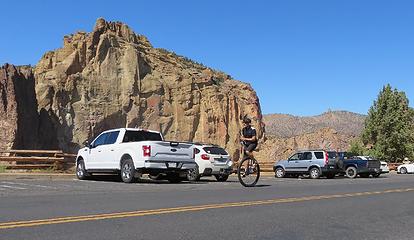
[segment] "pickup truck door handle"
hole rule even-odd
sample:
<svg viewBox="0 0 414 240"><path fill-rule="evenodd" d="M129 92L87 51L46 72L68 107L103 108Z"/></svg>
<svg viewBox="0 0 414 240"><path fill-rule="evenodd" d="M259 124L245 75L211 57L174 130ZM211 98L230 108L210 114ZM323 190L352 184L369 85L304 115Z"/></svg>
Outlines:
<svg viewBox="0 0 414 240"><path fill-rule="evenodd" d="M101 152L101 150L98 150L98 152Z"/></svg>
<svg viewBox="0 0 414 240"><path fill-rule="evenodd" d="M171 149L172 152L176 152L178 150L176 149Z"/></svg>
<svg viewBox="0 0 414 240"><path fill-rule="evenodd" d="M295 163L298 163L298 161L295 161Z"/></svg>
<svg viewBox="0 0 414 240"><path fill-rule="evenodd" d="M112 151L114 151L114 149L109 150Z"/></svg>

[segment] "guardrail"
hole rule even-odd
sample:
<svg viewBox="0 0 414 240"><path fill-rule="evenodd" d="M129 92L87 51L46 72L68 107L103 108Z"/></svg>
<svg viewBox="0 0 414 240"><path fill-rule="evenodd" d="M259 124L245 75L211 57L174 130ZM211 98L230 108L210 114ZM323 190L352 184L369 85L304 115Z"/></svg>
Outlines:
<svg viewBox="0 0 414 240"><path fill-rule="evenodd" d="M0 152L0 165L4 166L7 169L27 169L25 170L40 169L64 170L74 166L75 164L76 155L74 154L65 153L60 150L9 150Z"/></svg>

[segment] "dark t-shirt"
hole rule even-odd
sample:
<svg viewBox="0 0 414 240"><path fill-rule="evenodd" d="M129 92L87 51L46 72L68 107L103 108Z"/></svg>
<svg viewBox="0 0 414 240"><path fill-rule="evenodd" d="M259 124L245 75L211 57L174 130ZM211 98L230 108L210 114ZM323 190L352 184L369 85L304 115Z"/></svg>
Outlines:
<svg viewBox="0 0 414 240"><path fill-rule="evenodd" d="M256 131L253 127L249 126L248 127L244 127L242 130L242 133L243 137L248 138L253 138L251 137L256 136ZM256 144L257 144L257 138L256 141L243 141L245 145Z"/></svg>

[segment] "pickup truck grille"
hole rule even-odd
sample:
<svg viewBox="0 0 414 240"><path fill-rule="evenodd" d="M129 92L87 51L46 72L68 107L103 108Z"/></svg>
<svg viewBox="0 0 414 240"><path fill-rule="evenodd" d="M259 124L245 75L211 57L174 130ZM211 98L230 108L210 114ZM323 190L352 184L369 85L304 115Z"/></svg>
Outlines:
<svg viewBox="0 0 414 240"><path fill-rule="evenodd" d="M380 168L380 161L376 160L369 160L368 163L368 168Z"/></svg>

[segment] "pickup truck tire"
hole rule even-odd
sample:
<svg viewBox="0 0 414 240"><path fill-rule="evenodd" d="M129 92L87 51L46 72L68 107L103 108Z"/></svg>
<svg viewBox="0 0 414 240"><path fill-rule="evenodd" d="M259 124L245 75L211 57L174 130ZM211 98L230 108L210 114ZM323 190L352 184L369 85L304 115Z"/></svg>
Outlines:
<svg viewBox="0 0 414 240"><path fill-rule="evenodd" d="M321 172L319 168L317 167L312 167L309 171L310 178L314 179L318 179L321 175Z"/></svg>
<svg viewBox="0 0 414 240"><path fill-rule="evenodd" d="M127 158L129 159L123 159L121 166L121 178L123 182L128 183L132 183L136 180L135 178L136 170L133 163L132 159Z"/></svg>
<svg viewBox="0 0 414 240"><path fill-rule="evenodd" d="M345 172L346 176L349 178L356 178L357 176L357 169L355 167L351 166L347 168Z"/></svg>
<svg viewBox="0 0 414 240"><path fill-rule="evenodd" d="M187 175L187 180L191 182L194 182L199 180L200 178L200 176L198 168L197 167L195 168L189 169Z"/></svg>
<svg viewBox="0 0 414 240"><path fill-rule="evenodd" d="M407 174L408 172L406 168L404 167L403 166L400 170L400 173L403 174Z"/></svg>
<svg viewBox="0 0 414 240"><path fill-rule="evenodd" d="M380 173L376 173L372 175L374 178L378 178L380 175Z"/></svg>
<svg viewBox="0 0 414 240"><path fill-rule="evenodd" d="M275 170L275 177L278 178L283 178L285 175L285 170L281 167L277 167Z"/></svg>
<svg viewBox="0 0 414 240"><path fill-rule="evenodd" d="M215 175L216 180L219 182L224 182L228 180L229 175Z"/></svg>
<svg viewBox="0 0 414 240"><path fill-rule="evenodd" d="M85 168L85 165L83 160L79 160L77 163L76 170L76 175L79 180L84 180L88 179L89 176L90 178L90 174L88 174Z"/></svg>
<svg viewBox="0 0 414 240"><path fill-rule="evenodd" d="M183 180L182 179L179 175L178 173L171 173L167 175L167 180L171 183L179 183Z"/></svg>

